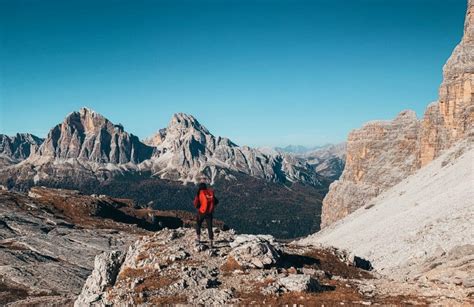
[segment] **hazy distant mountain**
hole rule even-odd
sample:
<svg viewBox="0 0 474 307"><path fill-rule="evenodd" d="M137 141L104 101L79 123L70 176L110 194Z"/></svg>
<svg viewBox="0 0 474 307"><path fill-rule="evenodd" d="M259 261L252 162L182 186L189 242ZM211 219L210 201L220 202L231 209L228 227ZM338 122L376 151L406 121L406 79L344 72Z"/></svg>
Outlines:
<svg viewBox="0 0 474 307"><path fill-rule="evenodd" d="M334 145L328 145L316 150L303 154L302 156L308 164L312 165L317 173L333 181L338 179L341 175L345 166L347 145L346 142Z"/></svg>
<svg viewBox="0 0 474 307"><path fill-rule="evenodd" d="M314 146L310 147L299 145L287 145L289 146L281 147L276 147L274 148L277 152L284 153L304 154L305 153L319 149L324 147L328 145L318 146Z"/></svg>

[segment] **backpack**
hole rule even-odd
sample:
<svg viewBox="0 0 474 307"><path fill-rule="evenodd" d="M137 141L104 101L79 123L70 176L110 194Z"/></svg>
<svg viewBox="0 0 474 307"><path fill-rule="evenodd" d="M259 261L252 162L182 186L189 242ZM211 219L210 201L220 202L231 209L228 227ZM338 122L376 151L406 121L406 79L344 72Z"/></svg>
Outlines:
<svg viewBox="0 0 474 307"><path fill-rule="evenodd" d="M200 205L199 209L198 209L201 214L206 214L213 213L214 209L214 191L212 190L207 189L205 190L201 190L199 194L199 201Z"/></svg>

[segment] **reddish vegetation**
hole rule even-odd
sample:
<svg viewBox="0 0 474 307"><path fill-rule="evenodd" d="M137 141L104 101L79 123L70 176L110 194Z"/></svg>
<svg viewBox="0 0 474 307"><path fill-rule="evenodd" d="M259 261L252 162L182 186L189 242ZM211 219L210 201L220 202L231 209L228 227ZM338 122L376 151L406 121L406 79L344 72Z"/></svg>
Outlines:
<svg viewBox="0 0 474 307"><path fill-rule="evenodd" d="M233 257L229 256L228 255L227 260L221 267L220 270L225 274L229 274L236 270L241 270L243 269Z"/></svg>
<svg viewBox="0 0 474 307"><path fill-rule="evenodd" d="M305 252L304 256L312 258L317 259L319 264L318 265L319 269L328 272L332 275L340 276L347 279L370 279L374 277L367 271L362 270L357 268L353 266L349 266L343 262L334 254L326 251L322 249L314 249L309 252Z"/></svg>
<svg viewBox="0 0 474 307"><path fill-rule="evenodd" d="M286 255L283 260L286 261L287 266L291 265L287 272L291 272L296 267L310 267L322 270L331 275L343 277L346 280L336 280L332 279L328 276L319 281L324 289L322 292L306 293L302 293L292 292L279 295L269 296L265 296L260 292L263 288L273 281L269 278L266 282L254 284L253 291L249 292L240 292L236 294L241 300L242 305L254 304L275 305L279 306L288 304L289 305L297 304L306 306L339 305L343 303L350 305L359 305L363 302L367 302L376 303L384 305L410 305L414 303L425 305L428 303L422 299L416 297L402 296L378 297L366 297L357 290L357 285L352 280L371 279L374 277L368 272L346 264L330 251L319 249L315 249L305 253L303 256L293 255Z"/></svg>
<svg viewBox="0 0 474 307"><path fill-rule="evenodd" d="M195 217L193 213L182 211L162 211L145 208L137 208L132 200L126 199L114 198L103 195L99 196L93 196L85 195L77 191L71 190L53 189L38 187L32 187L30 195L35 198L35 204L44 205L46 210L62 215L72 224L88 228L106 228L138 233L146 233L146 230L155 231L166 227L171 228L195 226ZM225 227L222 222L216 220L215 225L218 227Z"/></svg>

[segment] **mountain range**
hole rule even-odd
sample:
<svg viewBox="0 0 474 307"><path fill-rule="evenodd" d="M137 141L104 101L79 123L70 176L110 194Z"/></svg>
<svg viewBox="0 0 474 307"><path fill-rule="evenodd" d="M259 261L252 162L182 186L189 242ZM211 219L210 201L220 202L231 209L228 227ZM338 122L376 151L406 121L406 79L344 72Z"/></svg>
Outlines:
<svg viewBox="0 0 474 307"><path fill-rule="evenodd" d="M244 228L251 232L268 232L285 237L301 236L319 229L319 217L321 210L321 202L330 184L342 171L343 147L339 150L328 147L307 156L274 151L268 152L246 146L239 146L227 138L214 135L193 116L182 113L173 114L168 126L142 142L138 137L127 132L124 127L113 123L102 115L86 107L67 115L65 119L51 129L44 140L28 134L11 137L1 135L0 152L3 161L0 171L0 183L10 189L26 190L33 186L45 186L59 188L67 188L120 197L129 197L142 204L150 204L156 208L193 210L189 200L193 198L194 183L204 179L214 185L223 200L220 217L237 229ZM299 210L294 219L301 219L306 228L296 227L293 220L287 218L288 213L295 209ZM266 196L255 199L255 192Z"/></svg>

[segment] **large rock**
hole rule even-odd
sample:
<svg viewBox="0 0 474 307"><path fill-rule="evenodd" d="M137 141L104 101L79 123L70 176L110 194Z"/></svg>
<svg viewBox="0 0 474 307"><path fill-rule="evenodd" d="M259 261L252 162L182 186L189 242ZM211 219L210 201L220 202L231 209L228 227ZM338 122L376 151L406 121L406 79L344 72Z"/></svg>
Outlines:
<svg viewBox="0 0 474 307"><path fill-rule="evenodd" d="M418 169L434 160L444 151L457 142L466 138L474 125L474 0L469 0L463 39L455 49L443 69L443 81L439 89L439 101L429 105L422 120L417 120L413 112L405 112L392 122L383 122L369 123L361 129L351 132L348 142L346 165L341 179L330 186L330 190L323 203L322 224L324 228L370 202L377 195L398 183Z"/></svg>
<svg viewBox="0 0 474 307"><path fill-rule="evenodd" d="M231 244L232 249L229 255L235 259L240 266L250 268L264 268L276 264L280 257L279 249L272 236L262 235L238 235Z"/></svg>
<svg viewBox="0 0 474 307"><path fill-rule="evenodd" d="M39 149L38 156L68 159L69 158L79 159L92 162L122 164L130 162L134 163L138 163L150 158L153 151L152 147L150 147L140 142L137 137L124 131L123 126L114 124L101 115L87 108L83 108L78 112L74 112L68 115L62 123L54 127L49 133L43 144Z"/></svg>
<svg viewBox="0 0 474 307"><path fill-rule="evenodd" d="M113 251L109 252L105 252L97 256L96 257L94 263L94 269L86 281L81 293L73 305L79 307L89 305L93 303L99 303L102 299L102 295L106 288L114 285L117 275L124 260L124 254L120 251Z"/></svg>
<svg viewBox="0 0 474 307"><path fill-rule="evenodd" d="M345 216L362 206L369 200L399 182L404 178L416 171L419 167L418 157L419 153L419 141L420 123L414 111L403 111L394 121L377 121L366 124L363 128L351 132L348 139L346 165L342 177L331 185L330 190L323 202L322 225L324 227Z"/></svg>

